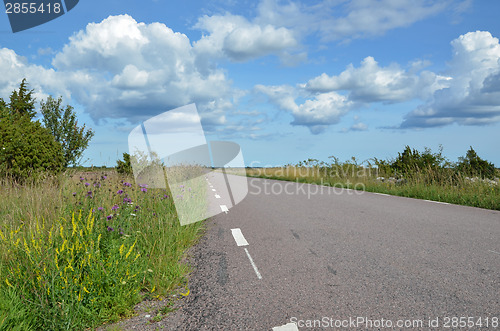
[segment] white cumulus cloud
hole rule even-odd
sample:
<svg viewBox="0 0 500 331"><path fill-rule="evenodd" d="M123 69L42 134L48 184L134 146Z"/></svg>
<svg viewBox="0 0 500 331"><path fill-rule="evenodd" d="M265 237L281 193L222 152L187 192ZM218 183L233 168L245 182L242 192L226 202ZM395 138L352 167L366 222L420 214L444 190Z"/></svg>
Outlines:
<svg viewBox="0 0 500 331"><path fill-rule="evenodd" d="M229 14L224 15L203 16L194 27L209 33L194 44L196 50L200 53L206 55L220 57L226 57L237 62L241 62L271 54L280 54L298 45L298 41L296 40L292 31L283 27L277 27L271 24L260 25L249 21L245 17Z"/></svg>
<svg viewBox="0 0 500 331"><path fill-rule="evenodd" d="M398 102L410 100L416 98L427 99L436 90L446 87L447 77L440 76L428 71L417 73L412 70L404 70L397 63L386 67L380 67L373 57L368 56L363 60L360 67L355 68L351 63L345 71L335 76L329 76L325 73L308 81L305 87L309 90L315 92L337 91L342 90L349 91L349 99L353 101L362 102Z"/></svg>
<svg viewBox="0 0 500 331"><path fill-rule="evenodd" d="M337 124L344 115L346 114L355 106L353 102L349 101L346 96L333 92L321 93L313 96L305 94L301 90L291 86L286 85L278 86L272 86L256 85L254 91L267 95L270 101L276 105L281 109L290 113L293 117L292 125L305 126L314 134L318 134L324 132L330 125ZM297 104L297 99L305 96L306 100L302 104Z"/></svg>
<svg viewBox="0 0 500 331"><path fill-rule="evenodd" d="M23 77L27 78L31 88L52 94L61 94L65 97L70 97L85 107L86 111L96 120L103 118L124 118L134 121L146 118L176 107L196 102L206 120L206 124L219 124L225 122L224 111L232 107L231 101L235 93L224 71L197 59L197 55L188 37L181 33L175 32L164 24L158 23L147 24L138 22L128 15L111 16L99 23L89 23L86 28L73 35L63 49L54 56L52 63L53 68L46 68L30 64L12 50L2 49L0 53L0 70L9 74L0 77L0 81L2 88L12 91L15 87L10 82L18 83Z"/></svg>
<svg viewBox="0 0 500 331"><path fill-rule="evenodd" d="M467 33L452 41L453 55L447 73L452 78L448 83L448 88L437 90L426 104L419 107L407 115L400 127L404 128L441 126L454 123L466 125L482 125L500 121L500 46L498 38L493 37L489 31L476 31Z"/></svg>

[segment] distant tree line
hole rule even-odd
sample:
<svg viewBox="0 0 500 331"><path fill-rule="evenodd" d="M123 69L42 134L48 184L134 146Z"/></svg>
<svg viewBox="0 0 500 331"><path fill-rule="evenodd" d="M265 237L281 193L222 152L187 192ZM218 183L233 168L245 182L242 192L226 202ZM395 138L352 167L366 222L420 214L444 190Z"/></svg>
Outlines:
<svg viewBox="0 0 500 331"><path fill-rule="evenodd" d="M36 115L36 101L33 95L34 90L29 90L27 82L24 78L18 89L11 93L8 103L0 97L0 176L7 176L18 182L23 182L29 178L36 179L45 174L57 174L70 165L77 166L82 156L95 132L90 129L86 129L85 125L79 126L73 106L62 106L62 97L55 99L51 96L40 102L40 110L42 117L42 123L34 119Z"/></svg>

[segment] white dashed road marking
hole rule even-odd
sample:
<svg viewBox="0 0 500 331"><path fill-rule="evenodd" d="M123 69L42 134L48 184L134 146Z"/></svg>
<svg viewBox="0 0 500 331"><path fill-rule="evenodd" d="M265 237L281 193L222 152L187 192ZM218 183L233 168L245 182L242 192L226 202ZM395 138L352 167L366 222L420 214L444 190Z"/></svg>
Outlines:
<svg viewBox="0 0 500 331"><path fill-rule="evenodd" d="M213 189L211 190L215 192L216 190L217 189Z"/></svg>
<svg viewBox="0 0 500 331"><path fill-rule="evenodd" d="M220 205L221 210L227 214L229 210L228 209L226 205Z"/></svg>
<svg viewBox="0 0 500 331"><path fill-rule="evenodd" d="M232 234L234 239L235 239L237 246L245 246L249 245L247 241L243 235L240 228L235 228L237 229L231 229Z"/></svg>
<svg viewBox="0 0 500 331"><path fill-rule="evenodd" d="M236 229L231 229L232 234L237 246L247 246L249 245L247 241L243 235L240 228L234 228ZM246 247L244 249L249 260L258 278L258 279L262 279L262 277L257 267L249 253Z"/></svg>
<svg viewBox="0 0 500 331"><path fill-rule="evenodd" d="M281 326L277 327L273 327L272 330L275 331L297 331L299 330L296 324L294 323L288 323L288 324Z"/></svg>
<svg viewBox="0 0 500 331"><path fill-rule="evenodd" d="M220 199L221 197L220 196L216 194L215 197L215 198Z"/></svg>
<svg viewBox="0 0 500 331"><path fill-rule="evenodd" d="M495 251L490 250L488 251L492 253L499 254L500 256L500 253Z"/></svg>
<svg viewBox="0 0 500 331"><path fill-rule="evenodd" d="M262 277L255 264L247 249L248 248L244 248L245 251L255 272L258 278L258 279L262 279Z"/></svg>

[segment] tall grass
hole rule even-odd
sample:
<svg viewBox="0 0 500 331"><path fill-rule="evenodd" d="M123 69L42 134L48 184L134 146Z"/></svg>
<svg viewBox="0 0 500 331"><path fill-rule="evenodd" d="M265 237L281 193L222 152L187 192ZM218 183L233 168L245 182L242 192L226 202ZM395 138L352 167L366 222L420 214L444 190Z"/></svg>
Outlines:
<svg viewBox="0 0 500 331"><path fill-rule="evenodd" d="M37 330L41 329L60 330L86 329L130 315L134 305L146 297L163 297L174 289L186 285L189 267L181 262L188 248L194 244L202 234L203 222L183 226L179 224L170 192L164 189L153 189L133 182L132 178L119 176L113 171L102 172L84 172L52 178L40 183L18 186L8 180L1 182L0 203L0 329Z"/></svg>
<svg viewBox="0 0 500 331"><path fill-rule="evenodd" d="M336 159L334 164L326 165L304 165L267 168L247 168L247 176L299 182L369 191L401 196L451 203L489 209L500 210L500 182L493 183L493 181L473 180L451 169L444 168L438 169L419 169L398 178L393 178L389 168L375 167L369 165L358 165L354 158L352 161L340 162Z"/></svg>

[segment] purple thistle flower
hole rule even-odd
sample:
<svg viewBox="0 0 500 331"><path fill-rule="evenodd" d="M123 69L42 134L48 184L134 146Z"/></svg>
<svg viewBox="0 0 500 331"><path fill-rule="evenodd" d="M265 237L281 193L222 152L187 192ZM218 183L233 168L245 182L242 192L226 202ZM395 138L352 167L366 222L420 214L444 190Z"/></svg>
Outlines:
<svg viewBox="0 0 500 331"><path fill-rule="evenodd" d="M142 192L147 192L147 188L144 187L142 188L141 189Z"/></svg>
<svg viewBox="0 0 500 331"><path fill-rule="evenodd" d="M133 201L129 198L124 198L123 201L123 203L130 203Z"/></svg>
<svg viewBox="0 0 500 331"><path fill-rule="evenodd" d="M101 187L101 184L96 182L96 183L93 184L95 188L96 187Z"/></svg>
<svg viewBox="0 0 500 331"><path fill-rule="evenodd" d="M90 198L92 198L92 191L88 191L86 196Z"/></svg>
<svg viewBox="0 0 500 331"><path fill-rule="evenodd" d="M129 187L133 186L132 185L131 183L125 182L124 181L123 185Z"/></svg>
<svg viewBox="0 0 500 331"><path fill-rule="evenodd" d="M111 227L109 226L108 225L107 229L110 233L111 232L115 230Z"/></svg>
<svg viewBox="0 0 500 331"><path fill-rule="evenodd" d="M113 210L117 210L119 207L119 206L115 204L111 209Z"/></svg>
<svg viewBox="0 0 500 331"><path fill-rule="evenodd" d="M114 215L109 215L105 218L107 218L107 220L111 220L113 216Z"/></svg>
<svg viewBox="0 0 500 331"><path fill-rule="evenodd" d="M170 198L169 197L169 196L165 194L164 197L166 199Z"/></svg>
<svg viewBox="0 0 500 331"><path fill-rule="evenodd" d="M102 207L98 207L99 212L100 211L104 210L104 208Z"/></svg>
<svg viewBox="0 0 500 331"><path fill-rule="evenodd" d="M77 196L75 195L78 193L74 192L72 194L73 196Z"/></svg>
<svg viewBox="0 0 500 331"><path fill-rule="evenodd" d="M80 177L80 181L83 181L85 179L82 177Z"/></svg>
<svg viewBox="0 0 500 331"><path fill-rule="evenodd" d="M117 191L117 194L122 194L124 191L120 189L120 190Z"/></svg>
<svg viewBox="0 0 500 331"><path fill-rule="evenodd" d="M89 186L90 185L87 181L85 184L85 186Z"/></svg>
<svg viewBox="0 0 500 331"><path fill-rule="evenodd" d="M101 177L103 180L107 179L107 177L108 176L104 175Z"/></svg>

